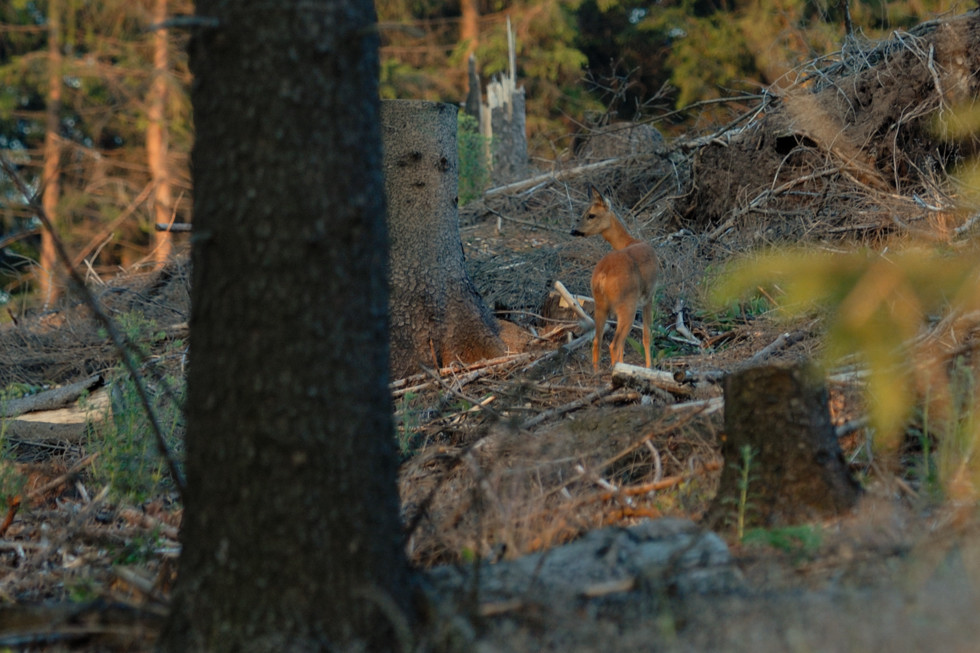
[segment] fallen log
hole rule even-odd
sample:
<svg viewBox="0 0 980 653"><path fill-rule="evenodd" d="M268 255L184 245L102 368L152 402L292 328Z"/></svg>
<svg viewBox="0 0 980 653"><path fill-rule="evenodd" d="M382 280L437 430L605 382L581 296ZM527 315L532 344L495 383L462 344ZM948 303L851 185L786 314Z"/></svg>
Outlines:
<svg viewBox="0 0 980 653"><path fill-rule="evenodd" d="M15 417L22 414L34 411L50 410L67 406L76 402L82 395L102 386L104 382L102 375L94 375L81 381L67 385L43 391L33 395L0 401L0 417Z"/></svg>
<svg viewBox="0 0 980 653"><path fill-rule="evenodd" d="M672 394L687 397L692 395L694 386L676 381L673 373L622 363L617 363L614 367L612 373L612 383L614 387L630 387L649 395L653 388L664 390Z"/></svg>
<svg viewBox="0 0 980 653"><path fill-rule="evenodd" d="M64 398L74 395L73 404L63 407L34 410L5 417L1 420L5 439L18 444L49 445L57 443L69 443L76 444L85 441L88 425L103 421L110 412L110 392L108 386L99 387L85 397L85 401L78 401L84 395L74 387L73 392L56 392L67 390L67 386L50 391L55 396L46 398L39 395L23 399L39 398L34 405L41 406L49 405L56 400L64 404ZM10 412L10 405L5 405L5 410ZM28 404L18 404L22 407Z"/></svg>

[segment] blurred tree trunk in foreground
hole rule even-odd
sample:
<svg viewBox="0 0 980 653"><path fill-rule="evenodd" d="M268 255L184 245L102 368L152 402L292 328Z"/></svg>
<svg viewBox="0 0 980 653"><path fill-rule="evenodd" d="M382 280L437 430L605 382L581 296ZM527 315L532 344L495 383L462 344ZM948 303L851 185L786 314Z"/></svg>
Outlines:
<svg viewBox="0 0 980 653"><path fill-rule="evenodd" d="M188 379L186 493L179 574L172 611L159 646L166 651L229 651L398 650L391 615L413 621L409 601L410 572L404 553L395 480L396 466L388 376L387 263L379 117L376 16L370 0L339 0L323 3L258 0L199 0L196 12L217 26L197 28L191 47L195 140L192 159L195 187L191 334L194 344Z"/></svg>

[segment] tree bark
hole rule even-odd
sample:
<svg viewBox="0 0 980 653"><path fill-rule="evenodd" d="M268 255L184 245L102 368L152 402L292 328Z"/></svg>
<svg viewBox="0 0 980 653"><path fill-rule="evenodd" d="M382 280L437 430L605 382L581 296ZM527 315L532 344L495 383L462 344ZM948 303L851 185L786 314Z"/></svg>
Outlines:
<svg viewBox="0 0 980 653"><path fill-rule="evenodd" d="M163 651L231 651L398 650L393 624L400 617L413 624L409 595L410 571L404 554L395 477L397 465L388 382L387 267L378 90L378 36L373 5L369 0L312 3L299 0L198 0L197 14L217 22L215 28L198 28L190 46L196 138L193 150L195 237L192 247L192 355L188 378L185 503L180 568L172 610L159 646Z"/></svg>
<svg viewBox="0 0 980 653"><path fill-rule="evenodd" d="M766 526L782 526L811 520L822 515L841 513L853 507L861 490L849 472L838 443L830 420L826 387L813 369L806 365L753 367L730 375L724 381L726 438L723 447L725 462L718 492L708 513L708 520L716 523L732 520L739 509L741 481L746 470L742 451L747 445L753 455L747 471L746 516L750 523Z"/></svg>
<svg viewBox="0 0 980 653"><path fill-rule="evenodd" d="M481 110L481 129L486 137L492 138L492 182L498 186L525 178L528 174L528 164L526 126L525 91L523 87L518 88L516 82L516 52L515 35L508 18L507 24L508 44L508 71L498 76L488 84L486 107Z"/></svg>
<svg viewBox="0 0 980 653"><path fill-rule="evenodd" d="M46 112L46 129L44 147L44 160L42 176L42 207L55 227L59 224L58 202L60 197L60 163L61 149L60 128L62 69L61 34L62 27L61 14L62 9L61 0L48 0L48 90ZM45 305L50 305L58 299L59 291L56 276L57 259L54 243L55 235L46 229L41 230L41 248L37 273L38 291Z"/></svg>
<svg viewBox="0 0 980 653"><path fill-rule="evenodd" d="M490 89L496 84L501 88L499 104L490 104L493 159L492 178L494 185L501 185L525 178L528 174L528 161L526 132L525 97L524 87L515 88L512 81L509 87L503 82L499 80L491 83ZM488 96L492 95L488 88Z"/></svg>
<svg viewBox="0 0 980 653"><path fill-rule="evenodd" d="M154 52L153 77L149 94L146 145L148 161L153 185L153 211L155 224L169 224L172 218L172 195L167 165L168 141L165 110L167 98L167 77L169 69L168 42L167 30L157 29L153 36ZM172 237L169 230L161 231L154 230L154 256L157 265L161 266L169 259L172 248ZM167 17L167 0L154 0L152 22L160 25Z"/></svg>
<svg viewBox="0 0 980 653"><path fill-rule="evenodd" d="M388 226L391 248L391 370L396 378L417 372L420 365L442 367L457 360L468 362L501 355L505 349L499 337L499 326L466 274L459 232L457 203L458 157L456 146L457 108L451 105L424 101L388 100L382 102L382 124L384 148L385 191L388 203Z"/></svg>

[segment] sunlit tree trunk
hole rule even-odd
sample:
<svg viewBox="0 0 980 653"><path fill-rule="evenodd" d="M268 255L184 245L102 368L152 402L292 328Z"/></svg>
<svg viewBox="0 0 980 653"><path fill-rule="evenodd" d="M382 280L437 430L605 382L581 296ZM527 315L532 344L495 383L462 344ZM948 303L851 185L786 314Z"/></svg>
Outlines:
<svg viewBox="0 0 980 653"><path fill-rule="evenodd" d="M477 46L479 41L479 11L478 0L460 0L461 19L460 38L461 42L467 43L466 53L467 57L475 52Z"/></svg>
<svg viewBox="0 0 980 653"><path fill-rule="evenodd" d="M61 0L48 0L48 92L46 112L46 131L43 155L44 159L42 178L42 205L45 212L56 227L60 222L57 207L60 195L60 158L61 152L60 121L62 81L61 24ZM59 288L56 282L56 268L57 264L54 243L54 235L46 230L42 230L40 259L36 275L39 295L46 306L57 300Z"/></svg>
<svg viewBox="0 0 980 653"><path fill-rule="evenodd" d="M154 34L154 55L153 76L148 103L148 123L146 139L146 146L153 187L153 210L154 222L158 224L169 224L172 219L172 200L170 180L167 166L168 140L165 111L167 96L167 78L169 66L167 30L157 29ZM158 265L162 265L170 257L172 244L170 231L154 231L154 259ZM159 24L165 20L167 13L167 0L154 0L152 23Z"/></svg>

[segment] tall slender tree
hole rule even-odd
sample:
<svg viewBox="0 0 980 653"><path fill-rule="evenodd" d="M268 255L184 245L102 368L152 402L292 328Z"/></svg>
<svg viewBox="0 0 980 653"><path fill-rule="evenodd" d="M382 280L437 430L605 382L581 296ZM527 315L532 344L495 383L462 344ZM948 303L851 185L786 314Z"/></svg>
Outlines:
<svg viewBox="0 0 980 653"><path fill-rule="evenodd" d="M408 565L403 551L395 478L396 460L388 383L387 251L378 90L378 37L372 0L198 0L201 25L190 48L196 137L192 157L195 190L191 333L194 344L188 379L186 487L180 568L172 612L161 641L165 651L273 651L344 650L358 640L369 650L396 650L394 621L411 620Z"/></svg>
<svg viewBox="0 0 980 653"><path fill-rule="evenodd" d="M164 128L167 145L167 166L173 195L181 200L170 204L167 220L176 208L179 219L189 214L189 175L186 162L190 147L189 101L182 82L189 81L182 44L185 33L147 33L156 0L102 0L95 2L48 0L41 2L0 2L0 144L16 152L15 160L32 185L41 190L51 185L44 181L46 174L54 184L47 199L60 223L58 231L77 260L91 257L96 270L128 264L146 255L150 240L147 228L155 201L147 150L150 87L161 76L152 74L155 46L165 37L169 54ZM31 230L31 218L7 208L3 233ZM19 255L41 260L39 250L33 239L15 244ZM190 0L167 0L167 6L173 14L190 11ZM7 288L12 269L7 261L0 268L0 283ZM45 282L51 259L47 254L38 282ZM47 66L56 57L61 64ZM51 168L60 160L61 168Z"/></svg>
<svg viewBox="0 0 980 653"><path fill-rule="evenodd" d="M153 36L153 74L148 97L146 146L148 161L153 187L153 213L155 224L167 224L171 221L172 205L171 186L167 161L169 138L165 111L168 94L169 52L167 30L158 26ZM154 260L161 265L170 257L172 245L169 231L155 231L154 246ZM153 0L152 18L154 25L159 26L163 23L167 15L167 0Z"/></svg>
<svg viewBox="0 0 980 653"><path fill-rule="evenodd" d="M480 16L479 11L479 4L478 0L460 0L461 23L460 24L460 41L465 44L465 54L467 59L474 53L479 42L479 33L480 29L479 20Z"/></svg>
<svg viewBox="0 0 980 653"><path fill-rule="evenodd" d="M62 90L62 39L61 0L48 0L48 84L42 182L42 203L44 210L56 227L60 223L58 205L60 194L60 168L61 150L60 121ZM56 255L54 243L55 235L44 229L41 236L41 247L36 277L39 294L46 305L56 300L59 292L56 280Z"/></svg>

